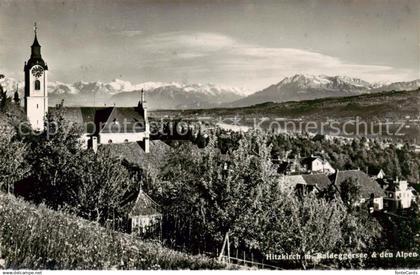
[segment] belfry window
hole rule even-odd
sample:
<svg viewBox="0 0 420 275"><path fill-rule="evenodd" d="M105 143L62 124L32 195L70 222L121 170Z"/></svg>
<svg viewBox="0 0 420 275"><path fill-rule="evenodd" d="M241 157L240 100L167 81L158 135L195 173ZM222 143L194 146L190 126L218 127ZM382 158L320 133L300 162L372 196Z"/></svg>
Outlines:
<svg viewBox="0 0 420 275"><path fill-rule="evenodd" d="M35 80L35 90L40 90L40 88L41 84L39 80Z"/></svg>

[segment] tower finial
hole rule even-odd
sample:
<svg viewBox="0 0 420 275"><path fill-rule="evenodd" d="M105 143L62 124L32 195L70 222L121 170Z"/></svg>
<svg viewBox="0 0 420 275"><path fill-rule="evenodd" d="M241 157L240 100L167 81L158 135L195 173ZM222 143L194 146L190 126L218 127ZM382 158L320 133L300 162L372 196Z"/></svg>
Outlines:
<svg viewBox="0 0 420 275"><path fill-rule="evenodd" d="M38 28L37 25L37 24L38 23L34 22L34 32L36 36Z"/></svg>

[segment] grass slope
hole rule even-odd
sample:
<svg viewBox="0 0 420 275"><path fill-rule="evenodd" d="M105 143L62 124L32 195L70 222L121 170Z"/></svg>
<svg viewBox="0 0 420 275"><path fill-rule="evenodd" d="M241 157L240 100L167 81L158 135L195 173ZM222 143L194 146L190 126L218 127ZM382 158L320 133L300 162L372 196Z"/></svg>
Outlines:
<svg viewBox="0 0 420 275"><path fill-rule="evenodd" d="M164 248L158 244L144 242L129 235L105 229L94 223L64 214L58 211L53 211L43 206L36 207L28 203L9 195L0 194L0 248L1 256L6 268L15 269L221 269L226 267L214 260L203 257L189 255Z"/></svg>

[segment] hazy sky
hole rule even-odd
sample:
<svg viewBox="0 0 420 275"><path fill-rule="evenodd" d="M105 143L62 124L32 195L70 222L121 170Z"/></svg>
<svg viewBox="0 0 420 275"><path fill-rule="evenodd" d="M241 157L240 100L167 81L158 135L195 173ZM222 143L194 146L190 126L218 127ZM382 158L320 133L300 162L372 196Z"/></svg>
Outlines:
<svg viewBox="0 0 420 275"><path fill-rule="evenodd" d="M43 56L49 67L50 80L66 82L85 81L108 81L118 78L137 83L148 81L176 81L212 83L245 87L253 91L280 81L283 77L299 73L355 76L370 81L386 81L411 80L420 77L420 44L419 35L420 1L355 0L272 1L112 1L103 0L57 1L50 0L34 1L18 1L0 0L0 71L14 78L23 80L23 63L29 58L33 35L33 21L37 22L39 27L38 36Z"/></svg>

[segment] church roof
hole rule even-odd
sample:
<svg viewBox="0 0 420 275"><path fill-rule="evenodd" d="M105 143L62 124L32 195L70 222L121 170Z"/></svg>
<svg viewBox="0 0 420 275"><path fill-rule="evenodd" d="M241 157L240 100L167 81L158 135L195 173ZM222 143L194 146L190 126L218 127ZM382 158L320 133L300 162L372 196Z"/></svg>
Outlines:
<svg viewBox="0 0 420 275"><path fill-rule="evenodd" d="M117 133L123 130L123 132L130 132L134 133L139 132L145 132L145 123L144 119L140 114L136 108L118 108L114 107L108 117L104 125L99 132L104 133Z"/></svg>
<svg viewBox="0 0 420 275"><path fill-rule="evenodd" d="M323 174L303 174L301 175L287 175L282 178L283 182L289 185L293 186L300 185L315 186L318 190L322 191L327 189L331 183L331 182L327 176Z"/></svg>
<svg viewBox="0 0 420 275"><path fill-rule="evenodd" d="M145 124L144 117L137 110L137 108L127 107L63 107L64 118L81 126L86 134L92 135L100 133L139 133L145 131ZM50 108L52 111L56 108Z"/></svg>
<svg viewBox="0 0 420 275"><path fill-rule="evenodd" d="M331 184L331 182L328 177L324 174L304 174L302 176L309 186L310 185L314 185L321 191L328 189L328 188Z"/></svg>

